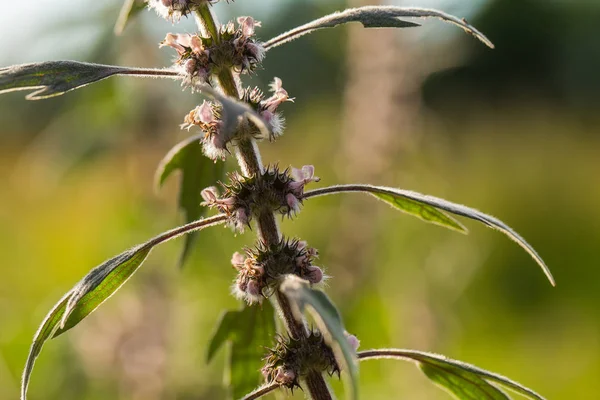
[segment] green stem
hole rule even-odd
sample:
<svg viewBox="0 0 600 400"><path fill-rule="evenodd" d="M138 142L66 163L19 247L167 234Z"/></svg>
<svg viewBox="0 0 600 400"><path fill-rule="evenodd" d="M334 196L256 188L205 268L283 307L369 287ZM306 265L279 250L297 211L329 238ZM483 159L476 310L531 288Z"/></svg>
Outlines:
<svg viewBox="0 0 600 400"><path fill-rule="evenodd" d="M195 13L195 18L198 26L201 32L203 37L210 37L214 39L215 43L220 43L220 34L216 19L213 14L209 4L206 2L201 5L197 6Z"/></svg>

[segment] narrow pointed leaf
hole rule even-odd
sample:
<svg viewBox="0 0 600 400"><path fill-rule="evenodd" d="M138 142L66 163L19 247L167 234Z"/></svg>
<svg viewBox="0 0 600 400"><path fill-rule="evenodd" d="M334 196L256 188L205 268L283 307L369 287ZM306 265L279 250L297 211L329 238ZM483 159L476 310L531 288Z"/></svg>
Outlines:
<svg viewBox="0 0 600 400"><path fill-rule="evenodd" d="M209 158L204 156L201 141L205 134L200 134L188 138L178 144L171 149L159 164L155 175L156 187L160 187L173 172L178 170L181 172L180 177L179 195L178 204L184 215L186 224L207 214L208 208L201 206L201 190L212 185L225 176L225 163L213 163ZM197 238L197 233L192 233L186 236L184 246L179 263L183 265L190 253Z"/></svg>
<svg viewBox="0 0 600 400"><path fill-rule="evenodd" d="M121 9L119 16L115 25L114 30L115 35L121 35L124 31L129 21L134 17L147 6L144 1L136 0L125 0Z"/></svg>
<svg viewBox="0 0 600 400"><path fill-rule="evenodd" d="M386 193L373 193L374 196L389 204L403 212L418 217L424 221L439 225L465 234L469 232L462 224L455 219L431 205L427 204L404 197L391 195Z"/></svg>
<svg viewBox="0 0 600 400"><path fill-rule="evenodd" d="M407 7L389 6L363 6L365 7L353 8L331 14L318 19L293 29L267 41L264 46L267 50L323 28L331 28L343 24L354 22L359 22L366 28L402 28L419 26L419 24L403 20L402 18L436 18L458 26L468 33L476 37L490 48L494 47L490 40L486 38L483 34L464 20L437 10L429 9Z"/></svg>
<svg viewBox="0 0 600 400"><path fill-rule="evenodd" d="M521 384L501 375L485 370L470 364L448 358L441 355L413 350L399 349L382 349L358 352L359 360L376 359L386 359L384 358L411 360L416 362L419 367L432 381L448 390L460 399L475 400L483 399L502 400L510 397L490 384L494 383L530 399L537 400L545 400L542 396Z"/></svg>
<svg viewBox="0 0 600 400"><path fill-rule="evenodd" d="M320 331L324 336L328 344L334 351L338 363L343 372L348 376L350 382L346 382L346 387L348 394L348 398L355 400L358 399L358 369L356 361L356 355L350 346L346 337L343 323L338 310L324 292L312 289L307 281L301 279L293 275L287 275L280 287L281 292L285 295L296 308L295 312L298 320L302 319L302 313L306 310L312 315Z"/></svg>
<svg viewBox="0 0 600 400"><path fill-rule="evenodd" d="M435 197L407 190L359 184L351 185L341 185L328 187L311 191L305 193L303 198L307 198L334 193L351 192L363 192L368 193L389 203L396 202L398 198L400 202L409 201L427 206L434 207L441 210L478 221L493 229L500 231L506 235L529 253L532 258L537 262L552 285L556 285L554 279L549 269L541 257L530 244L526 242L524 238L499 219L472 208ZM422 215L418 214L420 218L430 222L435 222L429 220ZM401 209L408 212L409 208ZM398 202L393 204L397 206Z"/></svg>
<svg viewBox="0 0 600 400"><path fill-rule="evenodd" d="M166 78L177 79L181 76L176 71L164 69L157 69L135 68L97 64L73 61L50 61L38 63L26 64L0 68L0 93L23 90L36 90L25 97L29 100L38 100L61 95L67 92L107 78L116 75L127 75L141 77Z"/></svg>
<svg viewBox="0 0 600 400"><path fill-rule="evenodd" d="M92 270L72 289L59 301L47 315L35 335L26 364L22 378L21 399L25 400L29 382L35 361L46 341L67 331L76 325L119 289L139 268L154 246L187 233L225 222L227 216L219 215L214 217L194 222L166 232L150 240L106 261Z"/></svg>
<svg viewBox="0 0 600 400"><path fill-rule="evenodd" d="M272 345L272 339L275 332L275 310L269 302L265 302L261 305L245 306L240 310L228 311L224 313L210 341L207 356L207 362L210 362L218 350L226 343L230 343L230 350L226 363L226 380L230 389L230 396L234 399L239 399L255 389L264 380L260 371L265 349Z"/></svg>
<svg viewBox="0 0 600 400"><path fill-rule="evenodd" d="M453 395L458 399L463 400L479 400L483 399L496 400L510 400L508 396L497 388L480 378L475 374L457 368L445 367L420 362L419 367L430 380Z"/></svg>

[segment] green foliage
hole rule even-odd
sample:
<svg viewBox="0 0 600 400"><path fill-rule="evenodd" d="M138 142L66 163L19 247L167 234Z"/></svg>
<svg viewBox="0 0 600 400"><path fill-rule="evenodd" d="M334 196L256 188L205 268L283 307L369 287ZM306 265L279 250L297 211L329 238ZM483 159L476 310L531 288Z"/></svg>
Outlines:
<svg viewBox="0 0 600 400"><path fill-rule="evenodd" d="M223 177L225 173L225 165L221 162L215 163L203 155L201 140L205 134L200 134L188 138L173 147L161 161L155 173L156 186L160 187L173 172L180 170L180 179L178 205L184 214L185 222L189 223L205 215L208 208L199 206L202 200L201 193L202 189L212 185ZM197 233L195 232L186 236L183 250L180 259L181 267L189 255L197 238Z"/></svg>
<svg viewBox="0 0 600 400"><path fill-rule="evenodd" d="M462 233L468 233L468 230L459 222L431 205L416 201L406 197L392 195L388 193L373 193L373 195L383 201L388 203L401 211L414 216L428 222L452 229Z"/></svg>
<svg viewBox="0 0 600 400"><path fill-rule="evenodd" d="M419 24L404 20L400 18L437 18L456 25L477 38L489 47L494 48L493 44L480 32L464 20L448 14L435 10L430 9L414 8L391 6L366 6L362 7L347 9L341 12L337 12L318 19L293 29L267 41L264 48L268 49L278 46L320 29L336 27L336 26L352 22L359 22L366 28L403 28L420 26Z"/></svg>
<svg viewBox="0 0 600 400"><path fill-rule="evenodd" d="M495 383L533 400L544 400L544 398L532 390L516 382L505 377L482 369L472 365L436 354L413 350L397 349L383 349L360 352L358 356L360 360L389 358L402 359L415 361L419 367L429 379L447 390L461 400L503 400L510 398L489 382Z"/></svg>
<svg viewBox="0 0 600 400"><path fill-rule="evenodd" d="M528 252L533 259L537 262L550 282L554 286L555 282L550 270L535 249L519 234L499 219L472 208L429 195L407 190L371 185L355 184L357 185L338 185L306 192L303 198L308 198L328 194L346 192L366 192L389 203L403 211L411 213L426 221L441 224L439 220L434 219L429 211L422 212L424 206L428 210L432 207L457 215L472 219L480 222L491 228L502 232ZM423 205L418 208L418 204Z"/></svg>
<svg viewBox="0 0 600 400"><path fill-rule="evenodd" d="M21 391L21 399L25 400L29 382L35 361L46 341L63 333L79 323L121 287L137 270L145 260L152 249L157 245L186 233L224 222L226 217L219 216L194 222L164 233L144 243L122 253L106 261L92 270L52 308L45 318L35 335L27 360L23 376Z"/></svg>
<svg viewBox="0 0 600 400"><path fill-rule="evenodd" d="M226 380L229 384L231 390L229 394L234 399L239 399L256 388L262 382L263 378L260 372L262 361L266 348L272 345L275 331L275 314L273 306L267 301L262 304L250 306L244 305L242 309L223 313L209 344L207 355L207 362L211 361L216 353L226 342L230 342L230 349L226 363Z"/></svg>
<svg viewBox="0 0 600 400"><path fill-rule="evenodd" d="M74 90L115 75L126 75L142 77L157 77L177 79L180 75L174 71L155 69L132 68L71 61L49 61L47 62L26 64L0 68L0 93L23 90L38 89L27 96L27 100L35 100L44 99L61 95L69 91Z"/></svg>

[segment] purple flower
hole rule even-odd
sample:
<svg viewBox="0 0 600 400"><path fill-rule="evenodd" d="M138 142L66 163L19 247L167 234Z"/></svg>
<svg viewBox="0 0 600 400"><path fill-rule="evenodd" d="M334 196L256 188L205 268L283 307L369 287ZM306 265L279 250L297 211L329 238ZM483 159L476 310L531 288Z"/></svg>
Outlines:
<svg viewBox="0 0 600 400"><path fill-rule="evenodd" d="M360 345L360 343L359 339L355 336L345 331L344 334L348 343L353 351L356 352L358 349Z"/></svg>
<svg viewBox="0 0 600 400"><path fill-rule="evenodd" d="M301 204L297 197L293 194L292 193L288 193L285 198L291 214L292 213L297 214L300 210L300 204Z"/></svg>
<svg viewBox="0 0 600 400"><path fill-rule="evenodd" d="M240 29L243 36L250 37L254 36L255 32L255 27L261 27L261 21L255 21L252 17L246 16L239 16L237 20Z"/></svg>
<svg viewBox="0 0 600 400"><path fill-rule="evenodd" d="M292 370L282 366L278 367L275 373L274 380L276 382L282 385L284 385L288 386L294 383L296 378L296 373Z"/></svg>
<svg viewBox="0 0 600 400"><path fill-rule="evenodd" d="M320 283L323 279L324 275L322 269L318 267L310 265L306 267L306 271L307 271L304 277L312 284L316 284Z"/></svg>
<svg viewBox="0 0 600 400"><path fill-rule="evenodd" d="M243 268L245 264L246 258L245 256L238 252L235 252L232 257L231 262L234 268L238 269L239 270Z"/></svg>

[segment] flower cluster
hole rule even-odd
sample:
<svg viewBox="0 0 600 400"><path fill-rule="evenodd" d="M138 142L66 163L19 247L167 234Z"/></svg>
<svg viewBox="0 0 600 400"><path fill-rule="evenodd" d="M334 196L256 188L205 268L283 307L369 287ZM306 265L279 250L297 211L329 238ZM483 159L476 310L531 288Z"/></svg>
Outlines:
<svg viewBox="0 0 600 400"><path fill-rule="evenodd" d="M232 137L221 129L223 125L221 118L222 107L216 103L205 101L202 104L189 112L184 119L184 123L179 126L183 129L190 129L194 126L198 126L204 133L203 148L205 155L213 160L224 160L229 153L227 146Z"/></svg>
<svg viewBox="0 0 600 400"><path fill-rule="evenodd" d="M317 250L309 247L305 241L282 239L278 244L267 246L262 243L253 249L245 249L246 256L236 252L232 258L232 266L238 271L238 275L233 286L233 292L238 298L246 300L250 304L262 301L262 299L271 295L281 277L288 274L293 274L307 280L313 284L320 283L325 277L322 269L311 264L318 255Z"/></svg>
<svg viewBox="0 0 600 400"><path fill-rule="evenodd" d="M265 50L262 44L255 39L255 28L261 26L261 23L248 16L237 17L238 28L231 21L221 27L221 44L214 47L215 55L215 62L219 65L226 68L233 68L237 73L250 72L254 70L262 61L265 55Z"/></svg>
<svg viewBox="0 0 600 400"><path fill-rule="evenodd" d="M220 197L216 187L210 187L202 191L202 196L204 200L204 205L216 208L230 217L230 223L236 230L241 231L249 224L253 216L268 212L276 212L289 217L296 214L300 211L305 185L311 182L316 182L320 179L314 176L314 166L308 165L299 169L293 168L279 171L277 167L269 168L260 176L244 177L235 173L229 175L230 184L222 184L225 193ZM225 154L227 141L222 142L218 133L209 133L205 142L205 153L210 154Z"/></svg>
<svg viewBox="0 0 600 400"><path fill-rule="evenodd" d="M310 331L307 337L297 338L279 336L275 346L271 348L265 358L265 366L260 370L268 383L277 383L292 390L296 387L300 387L299 381L309 373L315 371L319 373L323 372L327 372L331 375L340 373L340 369L331 348L326 344L322 335L317 331Z"/></svg>
<svg viewBox="0 0 600 400"><path fill-rule="evenodd" d="M184 78L183 85L193 89L202 83L208 83L211 75L216 75L223 69L233 69L238 73L253 71L263 59L265 51L261 43L255 40L255 27L260 26L260 22L256 21L251 17L239 17L238 22L238 29L232 21L221 27L221 37L218 41L209 37L203 37L198 34L167 34L164 40L160 43L159 47L169 46L177 52L177 57L174 63ZM162 2L179 3L194 3L185 1L169 0L162 0ZM189 4L185 4L186 9L189 9Z"/></svg>
<svg viewBox="0 0 600 400"><path fill-rule="evenodd" d="M277 111L279 106L286 101L293 102L295 98L291 98L286 90L282 86L282 82L280 78L275 77L270 86L270 90L273 94L267 98L259 88L248 88L244 91L243 100L250 104L264 120L270 128L271 136L268 140L273 140L282 135L285 125L285 121L281 114Z"/></svg>
<svg viewBox="0 0 600 400"><path fill-rule="evenodd" d="M194 8L203 3L209 2L209 0L148 0L148 5L150 8L154 8L158 15L172 22L179 21L182 16L187 16Z"/></svg>
<svg viewBox="0 0 600 400"><path fill-rule="evenodd" d="M168 33L165 38L160 44L159 47L169 46L177 51L178 57L174 62L184 77L183 85L191 87L192 89L201 84L208 83L212 66L210 58L210 52L205 43L207 40L196 34L178 34Z"/></svg>

